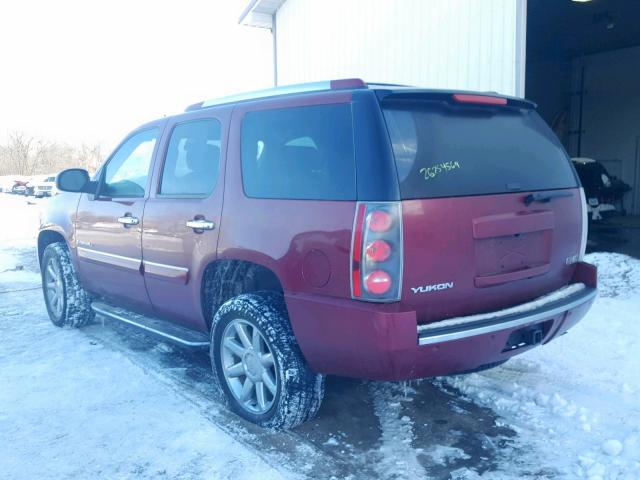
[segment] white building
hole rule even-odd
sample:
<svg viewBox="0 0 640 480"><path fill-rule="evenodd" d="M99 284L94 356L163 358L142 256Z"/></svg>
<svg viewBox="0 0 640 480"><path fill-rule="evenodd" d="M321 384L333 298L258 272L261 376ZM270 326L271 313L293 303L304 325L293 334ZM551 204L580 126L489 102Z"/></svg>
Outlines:
<svg viewBox="0 0 640 480"><path fill-rule="evenodd" d="M540 112L564 142L571 155L597 158L613 174L632 186L632 192L625 197L623 208L640 215L640 36L640 1L634 0L251 0L241 16L240 22L249 26L268 28L273 33L274 84L280 85L338 78L356 77L371 81L412 85L433 88L449 88L499 92L506 95L524 96L538 103Z"/></svg>

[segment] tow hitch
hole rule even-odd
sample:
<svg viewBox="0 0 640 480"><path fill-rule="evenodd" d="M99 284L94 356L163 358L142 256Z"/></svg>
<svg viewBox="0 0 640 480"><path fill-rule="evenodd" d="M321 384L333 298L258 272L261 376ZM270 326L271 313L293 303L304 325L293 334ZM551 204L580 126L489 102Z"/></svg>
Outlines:
<svg viewBox="0 0 640 480"><path fill-rule="evenodd" d="M504 350L503 348L503 353L526 347L533 346L541 344L549 330L552 322L548 321L526 327L512 332L507 341Z"/></svg>

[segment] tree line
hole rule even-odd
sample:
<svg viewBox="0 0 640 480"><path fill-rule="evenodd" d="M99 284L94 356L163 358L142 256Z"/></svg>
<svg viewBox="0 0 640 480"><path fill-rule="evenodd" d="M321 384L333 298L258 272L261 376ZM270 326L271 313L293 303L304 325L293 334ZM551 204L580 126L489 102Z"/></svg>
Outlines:
<svg viewBox="0 0 640 480"><path fill-rule="evenodd" d="M77 167L83 168L91 172L96 171L102 161L102 153L99 145L89 145L83 144L76 147L67 144L48 141L19 132L11 132L8 136L6 145L0 145L0 175L7 175L28 176L55 173L66 168Z"/></svg>

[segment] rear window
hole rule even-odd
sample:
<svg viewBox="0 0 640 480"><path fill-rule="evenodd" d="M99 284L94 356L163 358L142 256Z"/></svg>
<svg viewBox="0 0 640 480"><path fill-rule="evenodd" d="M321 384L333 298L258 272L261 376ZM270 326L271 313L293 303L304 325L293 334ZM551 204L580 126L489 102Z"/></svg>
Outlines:
<svg viewBox="0 0 640 480"><path fill-rule="evenodd" d="M256 111L247 113L243 119L241 141L243 182L246 195L250 197L267 198L330 200L356 200L354 153L351 108L349 103Z"/></svg>
<svg viewBox="0 0 640 480"><path fill-rule="evenodd" d="M526 109L467 107L448 106L430 102L391 100L383 103L383 110L394 152L400 185L401 196L405 199L479 195L524 191L571 188L577 185L570 161L559 141L535 111Z"/></svg>

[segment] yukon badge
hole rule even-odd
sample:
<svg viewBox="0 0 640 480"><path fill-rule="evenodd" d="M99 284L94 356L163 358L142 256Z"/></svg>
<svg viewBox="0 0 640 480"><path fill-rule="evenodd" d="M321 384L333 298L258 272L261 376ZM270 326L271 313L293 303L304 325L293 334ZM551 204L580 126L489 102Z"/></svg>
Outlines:
<svg viewBox="0 0 640 480"><path fill-rule="evenodd" d="M414 294L421 293L425 293L454 288L454 282L447 282L445 283L435 284L416 287L410 287Z"/></svg>

